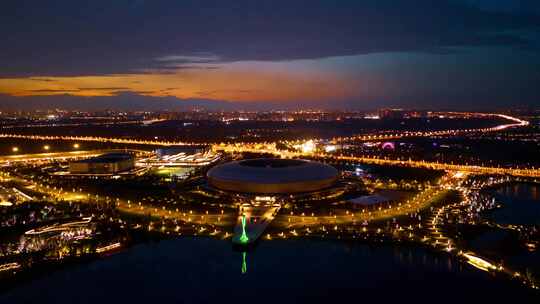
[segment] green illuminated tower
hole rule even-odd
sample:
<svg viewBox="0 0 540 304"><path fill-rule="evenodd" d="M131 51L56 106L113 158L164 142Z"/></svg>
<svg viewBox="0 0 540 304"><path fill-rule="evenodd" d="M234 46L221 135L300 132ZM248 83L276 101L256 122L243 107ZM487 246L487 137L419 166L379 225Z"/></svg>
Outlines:
<svg viewBox="0 0 540 304"><path fill-rule="evenodd" d="M246 218L244 213L242 216L242 234L239 240L240 240L240 242L244 244L248 243L249 239L249 237L247 236L245 228L246 224Z"/></svg>

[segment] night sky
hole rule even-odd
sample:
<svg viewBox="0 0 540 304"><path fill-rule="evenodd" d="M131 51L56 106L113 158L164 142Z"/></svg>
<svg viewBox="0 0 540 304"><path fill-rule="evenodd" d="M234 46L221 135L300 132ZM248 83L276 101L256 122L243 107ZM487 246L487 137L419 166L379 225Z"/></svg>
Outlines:
<svg viewBox="0 0 540 304"><path fill-rule="evenodd" d="M385 106L414 108L477 109L540 107L540 0L406 0L327 1L309 0L190 1L130 0L83 1L67 0L1 0L0 8L0 108L99 108L106 107L167 109L177 105L197 103L211 107L246 108L295 108L374 109Z"/></svg>

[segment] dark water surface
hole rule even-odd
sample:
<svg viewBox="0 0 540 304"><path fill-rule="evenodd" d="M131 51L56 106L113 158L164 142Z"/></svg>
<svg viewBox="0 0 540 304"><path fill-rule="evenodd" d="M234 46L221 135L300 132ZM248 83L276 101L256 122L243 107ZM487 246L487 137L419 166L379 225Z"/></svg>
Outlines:
<svg viewBox="0 0 540 304"><path fill-rule="evenodd" d="M497 201L502 203L503 207L487 213L487 217L492 220L500 224L507 225L522 225L529 226L533 225L540 226L540 185L529 183L516 183L505 185L493 191ZM504 259L505 263L525 273L527 272L533 275L536 279L540 278L540 250L530 251L520 247L519 250L505 250ZM512 239L511 232L500 229L494 229L479 235L473 243L475 248L481 251L486 251L501 257L501 248L508 248L508 238Z"/></svg>
<svg viewBox="0 0 540 304"><path fill-rule="evenodd" d="M490 218L501 224L539 225L540 225L540 185L536 184L518 183L513 184L509 184L497 189L495 193L496 198L504 204L503 208L493 211Z"/></svg>
<svg viewBox="0 0 540 304"><path fill-rule="evenodd" d="M105 259L64 269L19 286L12 290L0 295L0 303L251 303L361 303L377 301L377 303L469 303L476 300L485 303L499 303L510 297L514 303L534 303L540 299L540 294L513 282L497 278L466 265L458 263L455 259L418 248L388 245L347 244L342 242L305 240L280 240L261 242L257 248L246 254L246 273L242 273L242 253L232 250L230 242L206 238L181 237L176 239L140 245Z"/></svg>

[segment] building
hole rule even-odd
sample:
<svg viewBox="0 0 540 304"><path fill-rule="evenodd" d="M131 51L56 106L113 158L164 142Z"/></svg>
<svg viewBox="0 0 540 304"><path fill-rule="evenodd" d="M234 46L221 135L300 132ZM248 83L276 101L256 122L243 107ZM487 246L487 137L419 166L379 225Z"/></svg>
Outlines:
<svg viewBox="0 0 540 304"><path fill-rule="evenodd" d="M161 158L181 154L189 155L198 154L202 154L206 153L210 151L210 147L205 145L201 145L199 146L172 146L163 148L159 148L155 150L156 155Z"/></svg>
<svg viewBox="0 0 540 304"><path fill-rule="evenodd" d="M208 171L207 176L209 184L214 187L221 190L234 192L258 194L287 194L311 192L319 191L333 186L338 179L339 173L334 167L314 161L290 159L260 158L262 159L254 159L230 162L213 168Z"/></svg>
<svg viewBox="0 0 540 304"><path fill-rule="evenodd" d="M69 170L71 174L113 174L129 170L135 168L135 159L133 155L128 153L109 153L83 160L75 161L69 163Z"/></svg>
<svg viewBox="0 0 540 304"><path fill-rule="evenodd" d="M205 145L200 146L173 146L164 148L160 148L155 150L154 156L137 160L139 165L149 167L193 167L206 166L220 159L220 155L213 152L209 146Z"/></svg>
<svg viewBox="0 0 540 304"><path fill-rule="evenodd" d="M380 109L378 115L380 119L399 119L420 118L426 118L428 113L425 111L412 110L398 109L382 108L384 109Z"/></svg>
<svg viewBox="0 0 540 304"><path fill-rule="evenodd" d="M385 108L379 110L379 118L382 119L403 119L405 115L405 110L401 109L393 109Z"/></svg>

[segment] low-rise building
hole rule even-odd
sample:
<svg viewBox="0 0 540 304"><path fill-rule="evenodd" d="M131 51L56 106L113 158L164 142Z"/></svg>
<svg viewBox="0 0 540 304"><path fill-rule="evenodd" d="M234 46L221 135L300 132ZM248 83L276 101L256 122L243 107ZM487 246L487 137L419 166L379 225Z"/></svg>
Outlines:
<svg viewBox="0 0 540 304"><path fill-rule="evenodd" d="M112 174L130 170L135 167L135 159L133 155L128 153L109 153L83 160L75 161L69 163L69 170L71 174Z"/></svg>

